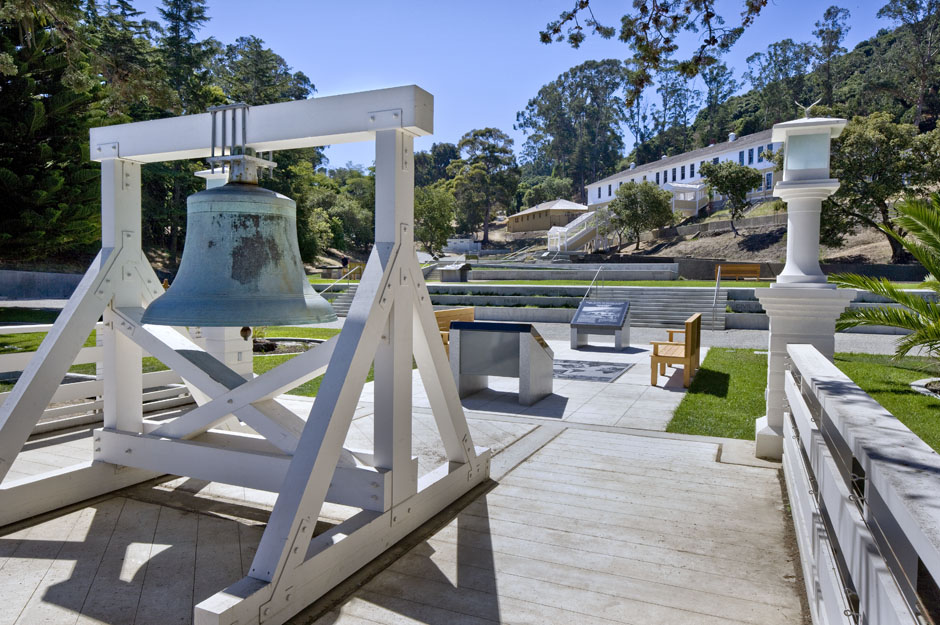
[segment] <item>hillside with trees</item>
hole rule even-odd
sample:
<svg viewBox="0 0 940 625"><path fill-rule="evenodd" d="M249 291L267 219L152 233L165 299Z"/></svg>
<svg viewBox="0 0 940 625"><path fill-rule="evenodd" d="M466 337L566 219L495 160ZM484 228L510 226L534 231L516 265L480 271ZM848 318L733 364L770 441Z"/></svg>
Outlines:
<svg viewBox="0 0 940 625"><path fill-rule="evenodd" d="M559 197L584 202L585 185L624 168L726 140L728 133L749 134L798 115L797 103L821 102L814 112L852 119L833 149L833 171L845 184L826 205L823 222L824 243L837 246L851 233L880 226L904 234L892 221L892 203L907 193L921 194L940 185L940 110L938 56L940 49L940 2L913 0L886 4L877 14L896 25L845 51L848 11L835 5L823 11L807 41L785 38L749 56L746 68L729 68L720 56L760 12L760 3L748 3L739 25L730 27L706 15L679 11L692 0L655 5L667 13L647 15L656 31L639 32L635 15L626 16L618 30L592 21L578 22L591 3L579 0L574 10L549 25L541 38L579 45L587 33L620 38L634 55L628 60L593 59L566 70L538 90L516 116L515 125L527 137L520 147L500 128L471 128L455 143L442 142L415 154L416 231L424 248L438 252L450 235L479 236L488 244L493 220ZM98 167L88 161L87 140L89 127L203 112L213 106L235 102L256 105L315 96L315 80L294 69L262 40L249 34L224 43L200 34L208 19L205 0L162 0L158 22L146 20L130 0L6 0L0 14L0 189L7 199L0 213L0 263L11 264L52 257L86 259L99 245ZM298 201L298 235L304 259L311 262L333 249L347 254L367 250L372 242L375 189L374 171L359 165L330 166L320 148L276 153L276 176L264 184ZM203 187L193 173L207 166L204 162L149 163L143 167L144 245L171 272L179 260L185 236L186 197ZM691 25L705 32L703 47L689 58L676 58L675 34ZM893 242L894 261L906 260L903 247ZM628 152L628 132L636 141Z"/></svg>

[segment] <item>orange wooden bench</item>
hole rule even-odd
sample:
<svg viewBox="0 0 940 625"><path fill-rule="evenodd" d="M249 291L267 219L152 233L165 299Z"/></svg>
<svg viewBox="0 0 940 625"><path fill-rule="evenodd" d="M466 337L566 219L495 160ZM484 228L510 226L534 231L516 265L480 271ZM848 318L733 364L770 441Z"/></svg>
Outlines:
<svg viewBox="0 0 940 625"><path fill-rule="evenodd" d="M696 313L686 321L684 330L667 329L669 340L664 342L652 342L653 350L651 354L651 384L657 386L658 375L666 375L666 365L682 365L684 369L684 387L689 388L692 377L700 365L700 347L701 313ZM685 334L684 342L675 342L673 337L677 334Z"/></svg>
<svg viewBox="0 0 940 625"><path fill-rule="evenodd" d="M451 322L456 321L474 321L474 307L464 307L460 308L448 309L435 311L435 315L441 336L442 341L445 347L445 351L449 356L449 335Z"/></svg>
<svg viewBox="0 0 940 625"><path fill-rule="evenodd" d="M749 279L760 280L760 264L717 264L715 270L716 280L720 269L721 279Z"/></svg>

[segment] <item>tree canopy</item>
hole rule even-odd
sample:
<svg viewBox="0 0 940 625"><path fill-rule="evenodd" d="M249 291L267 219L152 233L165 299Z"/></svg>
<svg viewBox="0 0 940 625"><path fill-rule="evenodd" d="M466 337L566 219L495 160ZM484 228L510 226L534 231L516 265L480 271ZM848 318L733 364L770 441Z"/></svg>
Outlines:
<svg viewBox="0 0 940 625"><path fill-rule="evenodd" d="M761 185L762 177L760 172L753 168L739 164L733 161L722 161L718 163L706 162L700 167L700 172L705 180L710 193L717 193L723 195L729 210L733 229L733 221L740 218L750 205L747 195Z"/></svg>
<svg viewBox="0 0 940 625"><path fill-rule="evenodd" d="M640 235L643 231L660 228L670 223L673 217L671 207L672 194L647 181L639 182L626 182L617 189L615 197L607 207L609 228L618 234L621 246L625 234L630 234L636 242L636 249L639 249Z"/></svg>

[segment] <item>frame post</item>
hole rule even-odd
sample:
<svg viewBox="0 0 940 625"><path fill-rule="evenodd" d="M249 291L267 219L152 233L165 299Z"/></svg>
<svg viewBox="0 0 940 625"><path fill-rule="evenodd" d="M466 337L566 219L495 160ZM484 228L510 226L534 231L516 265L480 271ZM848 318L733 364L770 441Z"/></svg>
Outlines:
<svg viewBox="0 0 940 625"><path fill-rule="evenodd" d="M115 308L142 307L141 271L137 264L140 260L141 240L141 168L139 163L118 158L102 160L101 190L102 204L102 244L104 248L126 249L128 253L123 255L121 264L114 268L109 279L114 290L111 304L104 312L103 345L104 427L138 433L142 432L142 350L129 338L114 327L122 321L113 313Z"/></svg>
<svg viewBox="0 0 940 625"><path fill-rule="evenodd" d="M375 467L392 470L392 507L416 493L417 465L412 459L412 345L413 295L409 272L403 268L392 276L390 282L393 299L392 310L375 355L375 384L374 449ZM400 130L389 130L376 133L376 218L375 235L376 245L388 244L399 249L401 254L413 255L413 175L412 162L413 138Z"/></svg>

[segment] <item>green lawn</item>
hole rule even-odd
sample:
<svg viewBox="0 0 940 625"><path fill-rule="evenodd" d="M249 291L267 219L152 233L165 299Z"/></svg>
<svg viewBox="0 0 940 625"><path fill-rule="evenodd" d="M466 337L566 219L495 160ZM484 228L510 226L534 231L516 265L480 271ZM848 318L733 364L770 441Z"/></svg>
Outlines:
<svg viewBox="0 0 940 625"><path fill-rule="evenodd" d="M766 386L767 354L755 354L753 350L721 348L712 347L708 352L693 380L689 390L676 410L667 428L667 432L754 440L754 420L765 413L764 390Z"/></svg>
<svg viewBox="0 0 940 625"><path fill-rule="evenodd" d="M754 440L754 420L765 413L764 392L766 386L767 356L747 349L716 348L712 347L667 428L668 432ZM907 357L897 362L887 355L837 353L834 360L838 368L935 450L940 451L940 399L922 395L909 387L911 381L939 375L938 367L927 358Z"/></svg>
<svg viewBox="0 0 940 625"><path fill-rule="evenodd" d="M0 354L33 351L37 349L45 333L25 333L27 334L0 335ZM328 339L338 334L340 330L334 329L279 326L266 327L267 336ZM294 354L254 357L253 369L256 374L260 374L295 356ZM320 383L322 375L288 392L296 394L315 396ZM143 373L168 369L163 363L152 357L144 357L142 361ZM69 372L94 376L96 368L94 362L70 367ZM6 392L14 388L11 382L0 382L0 392ZM83 346L92 347L96 344L94 331Z"/></svg>
<svg viewBox="0 0 940 625"><path fill-rule="evenodd" d="M835 364L859 386L934 449L940 452L940 399L923 395L910 388L910 382L921 379L940 375L937 365L927 358L909 356L897 361L886 355L846 353L836 353Z"/></svg>
<svg viewBox="0 0 940 625"><path fill-rule="evenodd" d="M308 276L308 281L312 284L331 284L338 281L335 279L328 279L311 276ZM349 279L351 280L343 279L340 284L354 283L358 284L359 280Z"/></svg>

